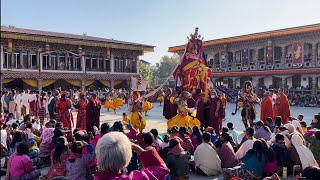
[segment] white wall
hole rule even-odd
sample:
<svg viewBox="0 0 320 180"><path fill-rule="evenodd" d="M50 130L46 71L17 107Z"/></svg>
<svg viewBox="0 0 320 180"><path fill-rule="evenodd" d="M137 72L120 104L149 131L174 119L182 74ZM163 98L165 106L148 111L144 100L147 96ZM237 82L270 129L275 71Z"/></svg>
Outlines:
<svg viewBox="0 0 320 180"><path fill-rule="evenodd" d="M236 80L236 87L241 87L240 84L240 78Z"/></svg>
<svg viewBox="0 0 320 180"><path fill-rule="evenodd" d="M307 75L302 75L301 78L301 86L307 87L305 86L309 85L309 76Z"/></svg>
<svg viewBox="0 0 320 180"><path fill-rule="evenodd" d="M268 89L270 85L272 85L273 80L272 82L272 76L267 76L265 77L264 78L264 84Z"/></svg>
<svg viewBox="0 0 320 180"><path fill-rule="evenodd" d="M287 84L289 87L290 89L292 86L292 77L288 77L287 80Z"/></svg>

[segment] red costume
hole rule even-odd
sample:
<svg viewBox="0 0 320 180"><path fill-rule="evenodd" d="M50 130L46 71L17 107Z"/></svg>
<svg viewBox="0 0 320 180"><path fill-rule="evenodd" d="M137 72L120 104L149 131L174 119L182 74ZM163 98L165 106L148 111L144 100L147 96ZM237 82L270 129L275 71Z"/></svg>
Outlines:
<svg viewBox="0 0 320 180"><path fill-rule="evenodd" d="M222 129L222 125L223 111L223 107L222 102L220 98L216 96L217 97L211 98L210 102L210 115L209 126L214 128L216 134L219 135ZM217 111L217 116L216 114Z"/></svg>
<svg viewBox="0 0 320 180"><path fill-rule="evenodd" d="M169 97L165 97L164 101L163 116L168 120L177 115L177 111L178 107L175 103L171 103L170 100L170 98L173 96L167 96Z"/></svg>
<svg viewBox="0 0 320 180"><path fill-rule="evenodd" d="M100 114L101 104L99 100L95 98L92 98L87 105L86 110L87 129L87 131L91 131L93 130L93 126L100 127Z"/></svg>
<svg viewBox="0 0 320 180"><path fill-rule="evenodd" d="M58 122L62 122L63 126L64 127L66 128L71 129L73 125L71 114L69 110L70 108L71 110L71 103L70 99L67 98L63 99L62 98L57 101L56 106L58 112L58 116L57 118Z"/></svg>
<svg viewBox="0 0 320 180"><path fill-rule="evenodd" d="M77 125L76 127L81 129L82 130L86 130L86 108L88 104L88 101L85 99L80 99L79 103L78 101L78 105L77 109L78 107L77 121Z"/></svg>
<svg viewBox="0 0 320 180"><path fill-rule="evenodd" d="M288 122L288 117L291 116L290 107L288 99L286 95L282 93L282 94L277 97L276 99L275 108L276 116L281 116L282 118L282 122L283 124L287 124Z"/></svg>
<svg viewBox="0 0 320 180"><path fill-rule="evenodd" d="M272 99L268 96L266 98L265 96L261 103L261 111L260 120L264 122L265 123L267 117L271 117L273 120L274 116L274 112L272 103Z"/></svg>

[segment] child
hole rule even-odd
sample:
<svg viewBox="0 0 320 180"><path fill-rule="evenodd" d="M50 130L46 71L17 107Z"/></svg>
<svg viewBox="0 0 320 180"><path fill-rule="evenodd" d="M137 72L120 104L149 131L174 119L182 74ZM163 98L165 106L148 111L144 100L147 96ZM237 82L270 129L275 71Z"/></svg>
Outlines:
<svg viewBox="0 0 320 180"><path fill-rule="evenodd" d="M302 127L302 132L305 134L307 130L307 125L305 121L300 121L301 129Z"/></svg>
<svg viewBox="0 0 320 180"><path fill-rule="evenodd" d="M297 118L297 120L302 121L303 121L304 116L301 114L299 114Z"/></svg>
<svg viewBox="0 0 320 180"><path fill-rule="evenodd" d="M227 125L228 129L228 133L231 134L236 145L239 145L238 139L238 135L236 131L235 131L233 127L233 123L232 122L228 122Z"/></svg>
<svg viewBox="0 0 320 180"><path fill-rule="evenodd" d="M276 116L275 119L275 125L279 127L281 126L282 118L281 116Z"/></svg>
<svg viewBox="0 0 320 180"><path fill-rule="evenodd" d="M123 113L122 117L123 115L123 121L126 123L130 124L129 121L128 117L127 117L126 113Z"/></svg>

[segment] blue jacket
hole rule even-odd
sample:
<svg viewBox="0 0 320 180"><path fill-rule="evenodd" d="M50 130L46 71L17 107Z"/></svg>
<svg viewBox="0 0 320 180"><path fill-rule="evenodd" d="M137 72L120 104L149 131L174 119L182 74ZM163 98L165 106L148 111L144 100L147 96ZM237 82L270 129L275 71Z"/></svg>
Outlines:
<svg viewBox="0 0 320 180"><path fill-rule="evenodd" d="M257 175L262 176L263 171L266 160L265 161L265 156L262 154L259 155L257 152L251 149L246 153L246 155L240 160L245 164L241 167L247 170L254 171Z"/></svg>

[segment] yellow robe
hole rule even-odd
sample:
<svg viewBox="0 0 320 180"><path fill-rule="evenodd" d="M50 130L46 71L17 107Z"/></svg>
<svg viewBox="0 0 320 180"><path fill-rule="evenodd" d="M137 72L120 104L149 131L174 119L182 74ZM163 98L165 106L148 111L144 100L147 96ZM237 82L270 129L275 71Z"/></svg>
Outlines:
<svg viewBox="0 0 320 180"><path fill-rule="evenodd" d="M153 106L151 102L147 101L146 100L143 104L142 108L142 112L146 112L152 109Z"/></svg>

